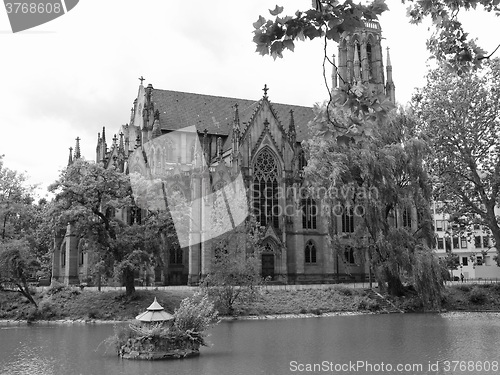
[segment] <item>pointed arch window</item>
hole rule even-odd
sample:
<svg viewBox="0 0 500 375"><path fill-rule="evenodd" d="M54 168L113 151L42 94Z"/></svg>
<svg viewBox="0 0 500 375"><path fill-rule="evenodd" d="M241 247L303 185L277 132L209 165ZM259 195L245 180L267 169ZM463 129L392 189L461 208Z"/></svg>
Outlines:
<svg viewBox="0 0 500 375"><path fill-rule="evenodd" d="M175 149L174 144L172 140L168 138L165 138L164 147L164 152L165 158L167 162L175 162Z"/></svg>
<svg viewBox="0 0 500 375"><path fill-rule="evenodd" d="M161 149L157 149L156 151L155 168L158 172L162 167L162 151Z"/></svg>
<svg viewBox="0 0 500 375"><path fill-rule="evenodd" d="M355 264L354 249L350 246L348 246L345 251L344 254L346 262L350 264Z"/></svg>
<svg viewBox="0 0 500 375"><path fill-rule="evenodd" d="M368 41L366 48L367 53L368 71L368 76L370 81L372 81L373 75L373 57L372 46Z"/></svg>
<svg viewBox="0 0 500 375"><path fill-rule="evenodd" d="M342 213L342 219L341 217L342 227L342 233L353 233L354 231L354 212L353 207L348 206L344 206Z"/></svg>
<svg viewBox="0 0 500 375"><path fill-rule="evenodd" d="M280 210L278 198L278 163L276 158L270 150L265 147L257 156L253 164L253 168L254 174L252 191L253 195L253 205L254 213L257 219L262 226L272 224L275 228L279 228L279 214Z"/></svg>
<svg viewBox="0 0 500 375"><path fill-rule="evenodd" d="M307 162L305 157L305 153L302 149L301 151L300 149L298 157L299 167L299 171L303 171L304 167L307 166Z"/></svg>
<svg viewBox="0 0 500 375"><path fill-rule="evenodd" d="M183 253L182 249L179 245L178 243L170 248L170 264L183 264Z"/></svg>
<svg viewBox="0 0 500 375"><path fill-rule="evenodd" d="M411 228L412 224L411 208L407 206L403 208L402 217L403 227L407 228Z"/></svg>
<svg viewBox="0 0 500 375"><path fill-rule="evenodd" d="M310 198L302 199L302 221L304 229L317 229L317 206L315 200Z"/></svg>
<svg viewBox="0 0 500 375"><path fill-rule="evenodd" d="M313 241L309 240L306 244L305 251L305 263L311 264L317 262L317 252L316 247Z"/></svg>

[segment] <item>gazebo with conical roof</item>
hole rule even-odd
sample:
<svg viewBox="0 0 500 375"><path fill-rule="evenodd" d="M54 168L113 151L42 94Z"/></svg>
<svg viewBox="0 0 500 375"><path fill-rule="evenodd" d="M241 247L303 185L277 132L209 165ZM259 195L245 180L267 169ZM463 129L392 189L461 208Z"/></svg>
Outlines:
<svg viewBox="0 0 500 375"><path fill-rule="evenodd" d="M138 315L135 319L142 322L151 323L163 322L172 321L174 318L174 316L167 312L157 301L155 296L154 302L148 307L146 311Z"/></svg>

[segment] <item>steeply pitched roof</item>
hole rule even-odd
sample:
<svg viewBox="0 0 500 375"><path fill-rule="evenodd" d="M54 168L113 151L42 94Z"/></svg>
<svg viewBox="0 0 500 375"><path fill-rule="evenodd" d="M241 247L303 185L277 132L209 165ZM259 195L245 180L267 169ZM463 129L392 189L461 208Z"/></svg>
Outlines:
<svg viewBox="0 0 500 375"><path fill-rule="evenodd" d="M160 113L160 122L162 130L166 131L175 130L194 125L200 133L207 129L208 133L215 134L228 135L233 125L234 111L234 104L238 103L239 107L240 122L242 131L245 129L254 111L258 106L260 102L250 100L190 93L167 90L153 89L152 98L155 110L158 109ZM312 108L294 105L271 103L280 120L282 126L287 130L289 122L290 109L294 109L294 116L297 133L297 141L301 141L307 137L308 132L307 123L314 118Z"/></svg>

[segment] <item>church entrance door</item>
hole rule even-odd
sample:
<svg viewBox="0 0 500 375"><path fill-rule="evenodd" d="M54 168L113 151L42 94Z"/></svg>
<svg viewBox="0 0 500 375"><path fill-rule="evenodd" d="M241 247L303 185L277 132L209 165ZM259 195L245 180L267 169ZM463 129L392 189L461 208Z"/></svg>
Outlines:
<svg viewBox="0 0 500 375"><path fill-rule="evenodd" d="M262 277L265 278L270 277L272 280L274 277L274 254L273 254L266 253L262 254Z"/></svg>

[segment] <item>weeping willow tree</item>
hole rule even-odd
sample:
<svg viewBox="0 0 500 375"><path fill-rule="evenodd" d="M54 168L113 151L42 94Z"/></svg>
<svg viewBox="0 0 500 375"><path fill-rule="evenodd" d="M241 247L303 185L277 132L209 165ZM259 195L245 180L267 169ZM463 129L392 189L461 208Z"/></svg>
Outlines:
<svg viewBox="0 0 500 375"><path fill-rule="evenodd" d="M443 285L438 261L432 250L434 238L430 208L431 189L430 182L423 160L428 151L426 142L418 136L413 116L403 109L394 110L383 120L378 120L369 133L356 137L352 136L355 123L361 119L354 117L351 110L343 111L342 107L330 106L328 116L326 105L315 107L316 117L309 125L313 136L302 144L307 154L306 180L312 189L325 189L330 192L321 197L322 212L327 218L332 247L342 259L346 247L355 248L357 259L364 263L368 263L373 271L381 289L395 296L404 294L405 285L412 285L426 307L437 307L440 302ZM348 239L341 239L336 222L345 211L349 209L349 215L354 216L352 234Z"/></svg>

